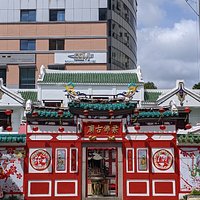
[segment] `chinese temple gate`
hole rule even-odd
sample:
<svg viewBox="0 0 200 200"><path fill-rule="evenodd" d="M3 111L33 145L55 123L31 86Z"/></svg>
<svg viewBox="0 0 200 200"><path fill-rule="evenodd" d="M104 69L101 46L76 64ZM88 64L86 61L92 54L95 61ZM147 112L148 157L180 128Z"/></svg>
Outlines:
<svg viewBox="0 0 200 200"><path fill-rule="evenodd" d="M27 115L27 156L25 160L25 180L24 184L25 194L25 199L29 200L38 199L68 199L72 200L95 199L105 199L127 200L131 199L142 200L165 200L170 198L170 200L178 200L180 188L179 155L179 151L176 144L176 130L185 126L187 122L187 115L184 111L172 112L169 108L163 109L163 108L140 110L136 108L137 104L130 101L130 96L123 98L115 97L106 99L98 98L97 99L83 95L79 97L68 91L72 101L68 104L70 108L34 107Z"/></svg>
<svg viewBox="0 0 200 200"><path fill-rule="evenodd" d="M68 71L58 72L41 67L37 90L14 92L2 85L4 80L0 79L0 200L35 200L39 199L44 200L50 199L61 200L82 200L93 199L106 200L110 199L117 200L173 200L182 199L184 195L200 191L200 140L199 107L200 97L197 91L184 88L184 81L177 81L176 87L171 90L145 90L140 70L121 72L72 72ZM74 84L70 82L65 86L66 80L76 82L78 87L83 93L74 90ZM137 83L128 84L130 80ZM128 91L124 92L128 86Z"/></svg>

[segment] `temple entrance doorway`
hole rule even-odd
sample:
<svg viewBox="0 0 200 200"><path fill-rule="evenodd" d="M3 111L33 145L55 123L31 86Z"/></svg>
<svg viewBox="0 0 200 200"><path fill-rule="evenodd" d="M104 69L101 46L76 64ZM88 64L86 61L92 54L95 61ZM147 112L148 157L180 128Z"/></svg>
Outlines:
<svg viewBox="0 0 200 200"><path fill-rule="evenodd" d="M110 148L104 148L88 147L87 150L87 196L90 197L101 197L105 196L106 197L111 196L116 197L117 195L117 190L118 186L117 181L117 149L116 147Z"/></svg>
<svg viewBox="0 0 200 200"><path fill-rule="evenodd" d="M117 144L96 144L92 146L91 144L85 144L83 148L83 166L82 173L83 171L82 178L82 197L84 194L85 199L100 199L104 200L111 199L122 199L122 187L119 186L122 185L122 152L121 145Z"/></svg>

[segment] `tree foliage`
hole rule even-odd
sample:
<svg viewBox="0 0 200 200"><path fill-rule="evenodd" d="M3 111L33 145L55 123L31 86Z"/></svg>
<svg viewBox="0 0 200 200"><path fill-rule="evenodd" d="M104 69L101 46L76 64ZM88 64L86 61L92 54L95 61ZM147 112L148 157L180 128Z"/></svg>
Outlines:
<svg viewBox="0 0 200 200"><path fill-rule="evenodd" d="M194 89L200 89L200 82L196 84L191 88Z"/></svg>
<svg viewBox="0 0 200 200"><path fill-rule="evenodd" d="M148 83L144 83L144 89L157 89L157 86L152 82L146 82Z"/></svg>

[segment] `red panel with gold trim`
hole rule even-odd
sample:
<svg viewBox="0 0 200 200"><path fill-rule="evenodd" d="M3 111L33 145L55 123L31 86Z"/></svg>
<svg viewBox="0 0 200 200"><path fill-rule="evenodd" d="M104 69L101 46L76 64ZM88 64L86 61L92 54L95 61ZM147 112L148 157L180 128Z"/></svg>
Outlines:
<svg viewBox="0 0 200 200"><path fill-rule="evenodd" d="M97 136L109 136L113 135L118 136L116 135L121 135L122 132L121 127L121 123L119 122L87 122L88 123L83 123L83 135L86 136L94 135Z"/></svg>

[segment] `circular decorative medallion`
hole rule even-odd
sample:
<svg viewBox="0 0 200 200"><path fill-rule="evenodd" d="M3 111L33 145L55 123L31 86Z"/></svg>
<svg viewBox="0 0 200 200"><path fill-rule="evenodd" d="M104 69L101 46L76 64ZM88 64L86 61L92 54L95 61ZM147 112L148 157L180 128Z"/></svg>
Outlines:
<svg viewBox="0 0 200 200"><path fill-rule="evenodd" d="M153 163L156 168L160 170L167 170L172 166L173 162L173 158L172 154L168 151L164 149L162 149L157 151L156 151L153 156Z"/></svg>
<svg viewBox="0 0 200 200"><path fill-rule="evenodd" d="M48 152L44 150L40 149L35 151L31 154L30 159L30 163L33 169L40 171L44 170L48 168L50 164L51 158Z"/></svg>

